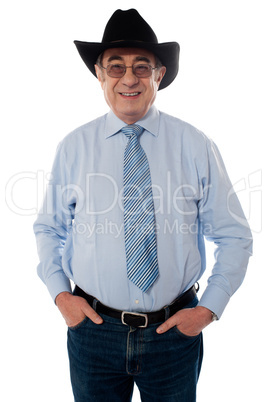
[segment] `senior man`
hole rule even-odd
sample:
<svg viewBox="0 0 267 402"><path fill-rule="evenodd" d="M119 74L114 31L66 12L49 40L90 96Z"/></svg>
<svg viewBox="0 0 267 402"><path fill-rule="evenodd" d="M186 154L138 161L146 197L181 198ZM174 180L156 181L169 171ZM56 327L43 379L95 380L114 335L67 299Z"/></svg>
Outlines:
<svg viewBox="0 0 267 402"><path fill-rule="evenodd" d="M158 91L170 85L178 73L179 44L175 42L159 44L155 33L135 9L125 11L117 10L108 21L101 44L75 41L80 55L89 69L99 80L111 112L73 131L59 145L43 207L34 225L40 259L38 272L68 325L68 347L72 386L76 402L93 401L131 401L134 382L138 387L143 402L192 402L196 400L196 387L201 367L203 351L202 330L214 320L220 318L231 296L242 283L251 251L251 234L237 198L233 191L220 155L214 143L201 132L185 122L161 112L153 105ZM197 283L205 269L204 237L217 244L216 261L200 301L197 297ZM72 292L71 281L75 286Z"/></svg>

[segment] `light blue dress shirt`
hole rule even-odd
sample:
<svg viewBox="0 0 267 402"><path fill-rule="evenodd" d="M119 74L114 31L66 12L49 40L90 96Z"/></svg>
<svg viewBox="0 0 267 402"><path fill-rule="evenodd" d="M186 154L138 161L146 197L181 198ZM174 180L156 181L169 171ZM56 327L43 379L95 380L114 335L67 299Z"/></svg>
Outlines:
<svg viewBox="0 0 267 402"><path fill-rule="evenodd" d="M111 112L77 129L64 138L58 147L43 206L34 225L40 262L38 266L38 274L46 285L53 299L62 291L71 291L71 281L106 305L120 310L135 311L155 311L170 303L200 279L206 267L204 237L216 244L215 261L208 283L199 304L210 309L220 317L230 298L243 281L252 247L252 237L239 202L234 192L218 150L214 143L201 132L187 123L159 111L154 105L138 123L146 129L140 138L140 142L147 155L151 173L155 211L159 269L159 278L148 292L144 293L127 278L123 220L123 159L127 138L120 130L126 124Z"/></svg>

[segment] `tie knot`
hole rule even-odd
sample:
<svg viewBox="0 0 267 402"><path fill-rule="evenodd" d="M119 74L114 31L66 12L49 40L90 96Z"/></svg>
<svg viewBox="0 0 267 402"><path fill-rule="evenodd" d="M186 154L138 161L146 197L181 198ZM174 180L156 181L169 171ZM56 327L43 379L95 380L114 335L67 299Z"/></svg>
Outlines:
<svg viewBox="0 0 267 402"><path fill-rule="evenodd" d="M132 125L128 125L122 128L121 130L129 139L132 135L136 135L137 137L142 134L142 133L144 130L144 128L138 125L134 124Z"/></svg>

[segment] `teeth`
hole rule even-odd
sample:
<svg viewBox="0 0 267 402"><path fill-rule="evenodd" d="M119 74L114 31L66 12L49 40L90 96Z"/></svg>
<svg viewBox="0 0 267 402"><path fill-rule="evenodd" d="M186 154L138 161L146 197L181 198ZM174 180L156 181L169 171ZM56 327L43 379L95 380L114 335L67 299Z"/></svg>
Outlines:
<svg viewBox="0 0 267 402"><path fill-rule="evenodd" d="M128 96L128 97L132 96L136 96L140 93L137 92L135 93L122 93L123 96Z"/></svg>

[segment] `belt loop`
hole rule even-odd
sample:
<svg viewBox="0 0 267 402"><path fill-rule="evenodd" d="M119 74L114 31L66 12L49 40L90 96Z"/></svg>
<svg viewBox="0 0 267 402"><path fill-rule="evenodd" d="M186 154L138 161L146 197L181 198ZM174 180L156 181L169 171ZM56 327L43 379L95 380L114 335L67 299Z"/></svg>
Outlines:
<svg viewBox="0 0 267 402"><path fill-rule="evenodd" d="M169 318L170 310L169 311L169 306L165 306L164 308L165 312L165 321Z"/></svg>
<svg viewBox="0 0 267 402"><path fill-rule="evenodd" d="M92 308L96 311L98 300L95 298L93 301L93 303Z"/></svg>

